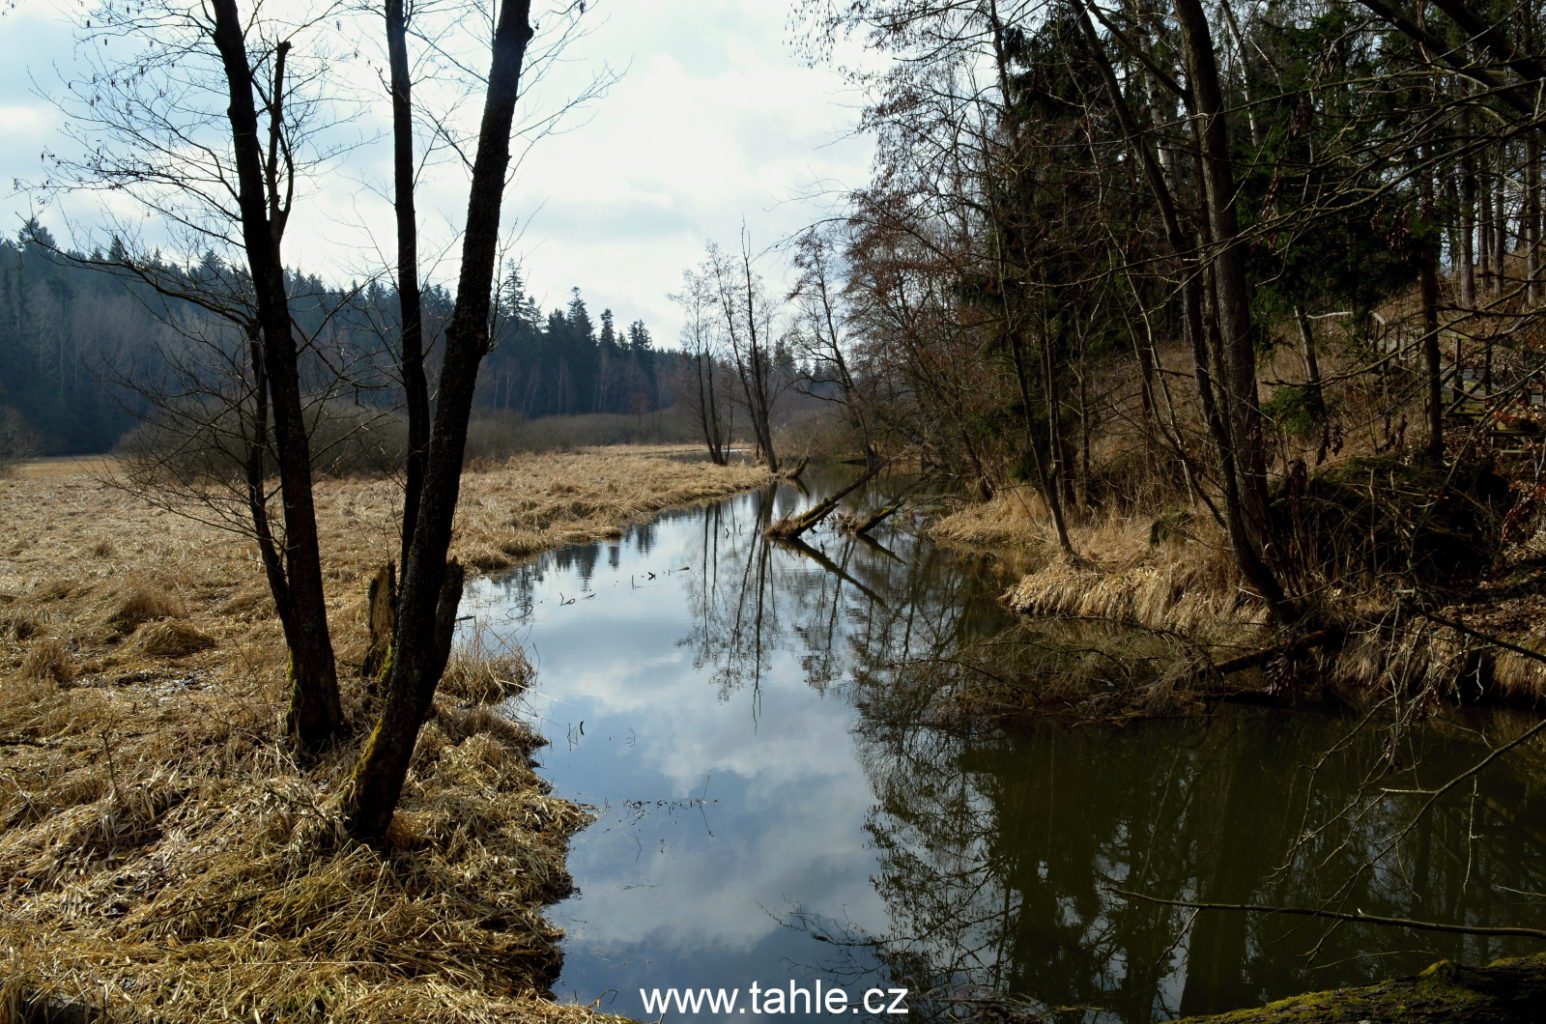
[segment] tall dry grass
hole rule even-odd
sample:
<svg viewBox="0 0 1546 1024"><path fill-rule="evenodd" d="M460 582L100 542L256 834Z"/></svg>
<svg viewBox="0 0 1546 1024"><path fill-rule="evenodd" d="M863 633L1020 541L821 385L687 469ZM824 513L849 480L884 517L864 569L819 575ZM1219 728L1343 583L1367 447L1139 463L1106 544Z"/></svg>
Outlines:
<svg viewBox="0 0 1546 1024"><path fill-rule="evenodd" d="M988 549L1018 566L1030 564L1004 596L1005 604L1034 621L1079 620L1168 633L1183 644L1176 654L1194 667L1176 666L1182 675L1277 642L1262 604L1242 582L1221 528L1204 512L1110 514L1069 525L1077 559L1058 556L1041 508L1002 494L990 502L959 508L933 525L934 533L948 542ZM1396 614L1398 596L1365 580L1328 581L1310 596L1323 620L1340 623L1347 634L1330 655L1297 668L1320 673L1315 682L1360 704L1388 696L1432 702L1539 706L1546 701L1546 663L1414 614ZM1480 581L1471 591L1437 602L1437 614L1531 651L1546 652L1546 629L1540 583L1526 578L1539 549L1528 545L1496 577ZM1027 687L1021 701L1034 704L1047 687Z"/></svg>
<svg viewBox="0 0 1546 1024"><path fill-rule="evenodd" d="M399 1021L577 1020L595 1015L541 998L556 969L554 933L542 920L543 908L570 888L564 860L568 837L587 820L580 807L552 795L530 765L541 738L495 703L528 684L531 673L520 652L478 637L458 650L419 745L387 849L359 848L338 833L332 801L357 752L357 737L303 770L277 740L286 701L284 649L252 545L237 534L169 513L101 479L102 463L85 470L52 463L0 481L0 652L0 935L0 1015L83 998L127 1019L185 1021L212 1019ZM669 505L711 499L762 481L759 470L682 461L661 452L599 451L522 457L465 475L453 554L487 571L551 545L604 535ZM391 481L334 480L319 486L318 503L330 613L347 713L355 724L368 723L372 698L354 671L366 648L365 597L368 578L396 549L397 490Z"/></svg>

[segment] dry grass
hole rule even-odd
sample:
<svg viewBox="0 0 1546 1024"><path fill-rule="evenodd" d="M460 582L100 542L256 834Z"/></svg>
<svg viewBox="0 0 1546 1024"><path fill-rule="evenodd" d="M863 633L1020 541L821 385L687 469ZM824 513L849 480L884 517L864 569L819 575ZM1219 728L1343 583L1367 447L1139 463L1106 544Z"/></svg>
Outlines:
<svg viewBox="0 0 1546 1024"><path fill-rule="evenodd" d="M596 1015L541 998L556 966L554 933L542 920L542 908L570 888L563 862L569 836L587 820L580 808L548 793L529 760L540 740L528 725L487 704L525 685L531 674L521 654L477 643L461 649L420 741L386 851L353 846L338 833L331 804L356 751L350 742L304 771L277 740L286 697L284 650L251 545L241 537L162 511L78 468L50 462L0 482L0 519L12 527L0 544L0 875L0 1008L58 997L105 1004L116 1015L138 1020L569 1021ZM465 476L454 554L489 569L550 545L597 537L669 505L718 497L762 480L759 471L672 460L659 454L606 450L522 458ZM371 572L395 551L396 488L390 481L327 481L317 493L332 625L350 719L369 720L366 686L351 674L365 649L365 590Z"/></svg>
<svg viewBox="0 0 1546 1024"><path fill-rule="evenodd" d="M1181 632L1200 640L1212 636L1237 638L1258 631L1266 619L1257 603L1241 586L1221 530L1204 512L1111 514L1068 525L1076 560L1053 556L1055 537L1040 504L1024 489L1002 491L990 501L960 506L930 525L931 536L950 544L982 548L1032 564L1019 583L1005 595L1006 604L1025 615L1041 618L1078 618Z"/></svg>
<svg viewBox="0 0 1546 1024"><path fill-rule="evenodd" d="M152 623L137 631L134 640L146 655L163 658L183 658L214 646L215 640L195 626L173 620Z"/></svg>
<svg viewBox="0 0 1546 1024"><path fill-rule="evenodd" d="M1154 519L1113 517L1070 527L1070 536L1081 561L1055 560L1024 576L1007 596L1008 605L1026 615L1049 618L1080 618L1173 631L1200 642L1226 643L1260 632L1266 618L1258 602L1242 588L1219 528L1210 520L1192 515L1184 527L1151 544Z"/></svg>
<svg viewBox="0 0 1546 1024"><path fill-rule="evenodd" d="M930 535L936 539L954 545L986 548L1006 545L1026 549L1048 548L1056 543L1039 498L1029 486L1002 489L988 501L961 505L934 521L930 527Z"/></svg>
<svg viewBox="0 0 1546 1024"><path fill-rule="evenodd" d="M1165 633L1178 641L1176 675L1129 697L1138 705L1152 703L1164 686L1190 674L1186 666L1219 661L1275 643L1263 605L1244 587L1221 530L1205 512L1104 517L1069 527L1078 560L1051 556L1050 528L1036 505L1027 510L1015 496L1000 496L992 501L957 509L931 527L947 541L987 548L1023 562L1040 558L1003 597L1010 607L1044 626L1056 620L1085 620ZM1420 617L1390 618L1398 601L1383 589L1362 587L1356 591L1334 587L1318 595L1326 610L1347 627L1347 639L1330 657L1313 660L1323 682L1346 699L1361 703L1386 697L1528 706L1546 704L1546 664ZM1438 614L1530 650L1546 652L1546 571L1528 580L1505 570ZM1018 696L995 693L1001 703L1064 703L1079 695L1078 673L1063 672L1071 686L1060 691L1043 684L1027 685ZM1530 548L1516 554L1525 563L1539 552ZM1125 641L1112 645L1114 652L1130 645Z"/></svg>
<svg viewBox="0 0 1546 1024"><path fill-rule="evenodd" d="M495 704L524 691L532 679L534 672L521 647L512 645L503 645L481 628L452 652L438 691L447 698L477 704Z"/></svg>
<svg viewBox="0 0 1546 1024"><path fill-rule="evenodd" d="M24 679L36 682L51 682L61 686L70 683L75 678L75 667L66 644L57 638L50 637L38 640L30 646L20 668L20 676Z"/></svg>

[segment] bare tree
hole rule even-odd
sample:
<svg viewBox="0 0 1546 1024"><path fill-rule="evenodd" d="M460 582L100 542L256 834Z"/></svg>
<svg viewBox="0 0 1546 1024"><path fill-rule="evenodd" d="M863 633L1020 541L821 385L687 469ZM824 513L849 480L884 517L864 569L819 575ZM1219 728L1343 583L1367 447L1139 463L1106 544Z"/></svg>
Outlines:
<svg viewBox="0 0 1546 1024"><path fill-rule="evenodd" d="M265 451L272 451L282 498L282 531L271 528L263 485L249 483L247 504L290 655L291 696L285 731L302 751L316 751L331 741L343 725L323 584L312 487L312 456L302 364L313 339L296 336L282 255L299 175L330 154L316 134L324 128L318 91L328 65L315 54L293 59L294 39L307 37L333 10L323 8L296 22L243 18L234 0L216 0L195 9L169 2L128 4L110 1L99 5L88 22L90 37L127 36L141 45L130 60L116 65L99 61L88 80L72 84L65 106L84 155L56 161L55 186L125 192L176 230L229 253L244 264L240 276L217 291L169 281L156 261L119 255L107 261L146 280L165 294L195 302L241 330L246 364L239 373L251 387L243 464L261 476Z"/></svg>
<svg viewBox="0 0 1546 1024"><path fill-rule="evenodd" d="M672 297L683 311L684 319L681 336L690 363L684 397L698 423L710 459L717 465L726 465L731 437L731 426L729 402L721 380L718 335L714 320L715 298L712 285L703 273L688 269L683 272L683 288Z"/></svg>
<svg viewBox="0 0 1546 1024"><path fill-rule="evenodd" d="M772 435L772 408L780 387L774 378L773 354L770 346L771 310L759 276L753 270L749 236L743 227L739 253L733 258L711 243L706 260L706 272L712 277L720 315L754 436L758 456L775 473L779 466Z"/></svg>
<svg viewBox="0 0 1546 1024"><path fill-rule="evenodd" d="M806 375L799 385L806 394L838 403L859 442L867 469L874 469L878 462L871 421L868 397L863 393L851 365L851 340L847 335L847 313L843 284L834 265L839 256L829 228L811 227L796 239L793 262L799 276L788 298L797 305L797 322L792 335L797 349L807 360Z"/></svg>
<svg viewBox="0 0 1546 1024"><path fill-rule="evenodd" d="M342 812L347 828L358 840L377 840L385 833L400 794L416 740L449 656L465 572L456 561L447 561L478 367L489 346L489 316L497 255L500 214L523 61L532 34L529 0L503 0L493 35L493 53L470 187L456 307L447 330L438 401L429 441L424 481L404 563L384 706L345 789Z"/></svg>

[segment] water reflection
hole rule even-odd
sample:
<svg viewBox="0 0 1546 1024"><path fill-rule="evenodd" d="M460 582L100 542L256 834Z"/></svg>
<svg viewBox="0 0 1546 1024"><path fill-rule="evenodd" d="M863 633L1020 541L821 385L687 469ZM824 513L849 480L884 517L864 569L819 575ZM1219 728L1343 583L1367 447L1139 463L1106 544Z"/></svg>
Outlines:
<svg viewBox="0 0 1546 1024"><path fill-rule="evenodd" d="M558 994L640 1017L639 987L813 983L910 987L913 1016L964 1018L1005 997L1059 1018L1142 1022L1254 1003L1306 989L1386 977L1446 956L1476 960L1530 947L1521 942L1192 910L1131 901L1111 891L1126 888L1165 898L1307 906L1323 900L1368 913L1478 923L1539 921L1545 866L1535 758L1512 758L1451 798L1368 868L1424 796L1393 791L1444 780L1475 757L1480 740L1451 728L1408 737L1395 772L1383 736L1338 719L1253 712L1108 729L1046 725L1021 732L962 733L917 725L916 682L953 670L952 652L1008 625L992 598L1001 582L892 525L871 542L820 530L802 547L767 542L762 527L828 492L836 481L814 475L807 495L784 485L666 516L615 541L558 551L476 591L473 611L528 643L541 670L532 703L554 745L541 757L558 793L598 805L600 820L576 839L569 864L581 892L553 914L568 933Z"/></svg>

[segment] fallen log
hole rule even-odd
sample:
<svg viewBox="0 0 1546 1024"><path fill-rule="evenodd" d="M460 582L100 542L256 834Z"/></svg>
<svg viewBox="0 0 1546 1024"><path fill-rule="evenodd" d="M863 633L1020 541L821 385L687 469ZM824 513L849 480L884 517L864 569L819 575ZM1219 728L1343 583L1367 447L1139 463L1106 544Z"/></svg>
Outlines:
<svg viewBox="0 0 1546 1024"><path fill-rule="evenodd" d="M842 522L841 527L845 532L860 536L864 535L903 508L904 502L898 501L862 518L857 516L849 517Z"/></svg>
<svg viewBox="0 0 1546 1024"><path fill-rule="evenodd" d="M1357 1024L1398 1021L1414 1024L1448 1024L1462 1020L1472 1024L1510 1024L1539 1019L1539 1009L1546 1000L1546 955L1499 960L1478 968L1441 960L1416 976L1395 979L1366 986L1317 992L1283 999L1263 1007L1233 1011L1208 1017L1189 1017L1175 1024Z"/></svg>
<svg viewBox="0 0 1546 1024"><path fill-rule="evenodd" d="M805 455L797 462L793 468L781 471L779 475L783 478L792 481L799 481L810 460L810 455Z"/></svg>
<svg viewBox="0 0 1546 1024"><path fill-rule="evenodd" d="M769 538L786 540L796 538L817 524L835 509L843 498L865 484L877 474L879 466L867 471L846 487L818 503L806 512L784 518L766 528L765 533Z"/></svg>
<svg viewBox="0 0 1546 1024"><path fill-rule="evenodd" d="M1341 642L1345 634L1344 629L1322 628L1294 636L1285 641L1254 650L1220 662L1214 662L1201 666L1190 675L1191 680L1198 681L1207 677L1224 677L1253 668L1257 668L1278 657L1314 648L1330 646Z"/></svg>

